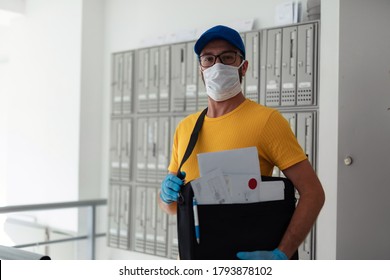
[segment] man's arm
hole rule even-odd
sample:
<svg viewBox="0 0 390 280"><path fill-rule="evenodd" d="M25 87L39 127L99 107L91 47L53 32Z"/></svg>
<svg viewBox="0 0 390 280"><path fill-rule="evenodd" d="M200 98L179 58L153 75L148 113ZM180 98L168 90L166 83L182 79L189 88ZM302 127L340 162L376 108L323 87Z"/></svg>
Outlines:
<svg viewBox="0 0 390 280"><path fill-rule="evenodd" d="M183 184L183 180L178 178L176 173L169 172L162 183L159 192L158 199L158 203L160 208L167 213L171 215L177 214L177 203L178 193L180 189ZM183 178L185 177L185 173L181 171Z"/></svg>
<svg viewBox="0 0 390 280"><path fill-rule="evenodd" d="M297 206L290 223L278 247L278 249L285 253L289 259L304 240L314 224L325 200L325 195L321 184L318 178L308 160L305 160L283 170L284 175L292 181L299 193L299 198Z"/></svg>

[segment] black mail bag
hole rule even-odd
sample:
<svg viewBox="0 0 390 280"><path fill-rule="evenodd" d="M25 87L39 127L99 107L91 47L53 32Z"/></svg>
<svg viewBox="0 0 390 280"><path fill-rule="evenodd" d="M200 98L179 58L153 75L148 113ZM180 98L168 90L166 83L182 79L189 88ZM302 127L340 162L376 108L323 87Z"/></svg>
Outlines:
<svg viewBox="0 0 390 280"><path fill-rule="evenodd" d="M295 189L291 181L287 178L277 177L262 176L262 181L267 181L278 180L283 181L285 187L284 192L284 200L238 204L198 205L198 211L200 234L200 242L198 243L195 236L194 213L192 204L194 193L190 182L186 183L181 189L177 210L177 219L179 254L180 259L185 260L212 260L237 259L236 253L240 251L273 250L278 246L288 226L295 209L296 200L295 195ZM180 178L180 169L191 153L196 143L207 109L207 107L201 114L196 123L193 131L186 151L181 163L177 174ZM298 259L298 252L293 255L292 259Z"/></svg>

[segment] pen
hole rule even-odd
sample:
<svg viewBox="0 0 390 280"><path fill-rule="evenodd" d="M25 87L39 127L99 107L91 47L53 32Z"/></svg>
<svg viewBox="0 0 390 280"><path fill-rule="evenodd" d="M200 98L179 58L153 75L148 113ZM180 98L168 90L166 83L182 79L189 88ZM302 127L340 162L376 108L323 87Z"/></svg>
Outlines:
<svg viewBox="0 0 390 280"><path fill-rule="evenodd" d="M195 235L198 245L200 242L200 236L199 221L197 205L197 202L194 196L193 201L193 207L194 217Z"/></svg>

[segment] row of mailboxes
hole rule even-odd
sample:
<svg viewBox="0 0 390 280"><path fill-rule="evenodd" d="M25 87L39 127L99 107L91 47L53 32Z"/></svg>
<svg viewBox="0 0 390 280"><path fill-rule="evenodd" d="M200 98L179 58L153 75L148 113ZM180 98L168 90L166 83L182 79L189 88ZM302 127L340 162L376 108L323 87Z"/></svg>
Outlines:
<svg viewBox="0 0 390 280"><path fill-rule="evenodd" d="M115 184L110 184L110 192L109 197L110 201L109 212L109 219L108 246L128 250L133 250L139 252L173 259L177 258L178 252L176 217L168 215L159 208L157 202L158 188L148 185L135 185Z"/></svg>
<svg viewBox="0 0 390 280"><path fill-rule="evenodd" d="M160 184L168 172L167 168L170 160L173 134L178 123L188 114L206 108L208 98L199 72L198 59L193 50L195 41L154 47L115 53L112 57L112 106L110 140L110 173L109 208L108 219L109 223L107 239L108 246L176 259L178 252L176 216L169 216L158 207L157 201ZM246 97L264 105L278 108L289 123L292 130L311 163L315 167L316 158L317 108L316 99L318 22L248 32L241 34L246 46L246 58L249 62L249 67L241 85ZM311 232L299 250L301 260L312 258L313 231ZM276 167L273 176L284 176Z"/></svg>
<svg viewBox="0 0 390 280"><path fill-rule="evenodd" d="M193 49L195 41L154 47L113 54L112 89L112 115L125 115L133 113L176 112L190 112L199 110L207 106L207 95L200 74L198 58ZM249 98L264 105L273 107L284 106L307 106L316 105L317 33L317 22L313 23L241 33L246 46L246 58L250 64L242 84L244 94Z"/></svg>
<svg viewBox="0 0 390 280"><path fill-rule="evenodd" d="M142 117L133 117L113 118L111 121L110 164L111 168L110 179L114 181L121 181L128 182L133 180L137 182L160 183L166 175L169 162L172 142L172 137L176 126L183 116L161 117L154 116ZM289 123L292 130L296 136L299 143L308 157L313 166L315 165L316 119L316 111L304 111L300 112L286 112L282 113Z"/></svg>
<svg viewBox="0 0 390 280"><path fill-rule="evenodd" d="M317 24L305 24L281 28L270 29L263 32L261 42L263 51L262 51L260 60L261 66L260 72L265 74L261 75L260 84L263 85L260 89L260 102L267 106L303 106L316 104L316 95L317 43Z"/></svg>
<svg viewBox="0 0 390 280"><path fill-rule="evenodd" d="M131 189L129 185L114 184L110 184L109 193L108 218L108 246L113 247L129 250L131 242L129 238L131 230L130 225L132 219L131 200Z"/></svg>
<svg viewBox="0 0 390 280"><path fill-rule="evenodd" d="M172 137L176 126L183 116L161 117L153 116L134 117L112 118L111 123L110 158L110 180L115 181L129 182L133 180L137 182L157 183L162 181L166 175L169 162L172 143Z"/></svg>
<svg viewBox="0 0 390 280"><path fill-rule="evenodd" d="M140 202L136 204L135 211L135 221L134 230L135 236L133 237L134 243L134 250L140 252L151 254L164 257L176 258L178 253L178 249L177 232L175 216L170 216L161 210L158 206L157 202L158 188L139 185L135 185L135 199Z"/></svg>

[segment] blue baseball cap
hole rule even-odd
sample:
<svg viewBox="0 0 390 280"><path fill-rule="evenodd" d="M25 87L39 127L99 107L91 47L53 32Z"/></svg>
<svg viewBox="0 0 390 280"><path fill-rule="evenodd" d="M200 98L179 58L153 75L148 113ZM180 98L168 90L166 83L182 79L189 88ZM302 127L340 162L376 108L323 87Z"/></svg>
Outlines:
<svg viewBox="0 0 390 280"><path fill-rule="evenodd" d="M206 45L213 40L217 39L221 39L226 41L235 47L240 50L245 60L245 47L240 34L235 30L231 28L222 25L218 25L211 28L204 32L196 42L194 48L195 53L199 56L201 52Z"/></svg>

